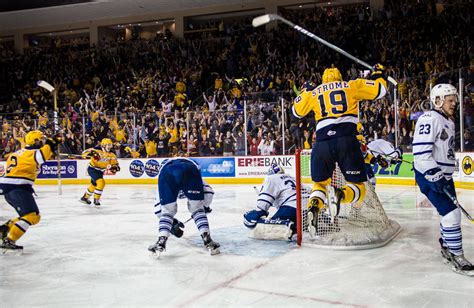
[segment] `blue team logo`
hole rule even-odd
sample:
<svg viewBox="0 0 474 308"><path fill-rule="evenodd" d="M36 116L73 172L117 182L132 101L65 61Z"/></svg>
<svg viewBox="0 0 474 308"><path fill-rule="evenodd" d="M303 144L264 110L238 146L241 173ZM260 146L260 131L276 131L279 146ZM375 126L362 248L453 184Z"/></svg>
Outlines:
<svg viewBox="0 0 474 308"><path fill-rule="evenodd" d="M145 173L150 177L155 177L158 175L159 171L159 164L156 160L152 159L150 160L148 160L145 165Z"/></svg>
<svg viewBox="0 0 474 308"><path fill-rule="evenodd" d="M145 168L144 163L139 160L133 160L130 165L129 168L130 174L135 177L140 177L143 175Z"/></svg>

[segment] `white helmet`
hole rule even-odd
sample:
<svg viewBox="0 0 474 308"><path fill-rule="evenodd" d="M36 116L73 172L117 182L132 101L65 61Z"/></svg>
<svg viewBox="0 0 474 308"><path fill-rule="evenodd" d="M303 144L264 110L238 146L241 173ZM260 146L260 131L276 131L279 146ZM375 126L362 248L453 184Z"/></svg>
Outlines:
<svg viewBox="0 0 474 308"><path fill-rule="evenodd" d="M434 106L439 108L443 106L445 96L452 95L458 96L457 95L457 89L453 86L450 84L438 84L432 88L430 95L430 99L432 103ZM436 98L440 97L440 103L436 104Z"/></svg>

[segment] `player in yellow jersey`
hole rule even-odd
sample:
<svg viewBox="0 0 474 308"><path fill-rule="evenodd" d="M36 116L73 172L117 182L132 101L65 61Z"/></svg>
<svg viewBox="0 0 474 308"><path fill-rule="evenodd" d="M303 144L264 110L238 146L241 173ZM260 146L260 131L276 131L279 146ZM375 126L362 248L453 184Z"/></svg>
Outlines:
<svg viewBox="0 0 474 308"><path fill-rule="evenodd" d="M331 216L337 216L340 203L352 203L362 201L365 195L365 187L364 183L367 179L363 158L357 138L358 104L360 100L375 100L384 96L387 91L387 83L384 77L382 65L376 64L376 70L371 74L370 79L357 79L346 82L342 80L341 74L337 68L329 68L324 71L321 85L304 89L295 99L292 110L295 117L302 118L313 110L316 121L316 139L311 154L311 176L314 183L308 206L313 218L312 223L316 225L318 211L328 205ZM330 184L336 162L339 166L348 184L340 190L335 190Z"/></svg>
<svg viewBox="0 0 474 308"><path fill-rule="evenodd" d="M61 137L57 136L44 141L44 134L40 131L36 130L28 132L25 136L25 147L9 156L6 165L6 173L4 177L0 177L0 194L4 195L6 200L18 213L19 217L11 219L6 223L0 226L0 231L1 241L0 247L4 252L9 251L22 251L24 247L16 245L16 241L23 236L31 225L37 224L40 220L40 212L33 196L34 191L33 186L35 180L40 171L41 166L46 160L50 159L57 144L61 141Z"/></svg>
<svg viewBox="0 0 474 308"><path fill-rule="evenodd" d="M88 169L88 173L91 178L91 183L80 200L83 203L90 205L92 202L88 199L94 194L94 206L100 206L100 199L105 185L105 181L103 175L107 168L114 174L120 170L120 168L115 154L111 152L113 144L110 138L104 138L101 142L100 146L86 150L81 154L85 158L90 158L90 161Z"/></svg>

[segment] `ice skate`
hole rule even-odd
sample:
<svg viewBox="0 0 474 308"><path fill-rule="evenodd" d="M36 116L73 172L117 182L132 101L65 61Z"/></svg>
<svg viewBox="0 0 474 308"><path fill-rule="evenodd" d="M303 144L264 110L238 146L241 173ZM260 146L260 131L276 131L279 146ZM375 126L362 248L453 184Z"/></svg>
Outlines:
<svg viewBox="0 0 474 308"><path fill-rule="evenodd" d="M317 222L318 218L319 208L317 205L311 205L311 199L310 202L310 206L308 209L308 230L311 237L312 235L312 237L316 235L317 227Z"/></svg>
<svg viewBox="0 0 474 308"><path fill-rule="evenodd" d="M160 236L155 244L151 245L148 249L151 253L159 258L159 257L163 251L164 252L166 249L166 243L168 238L165 236Z"/></svg>
<svg viewBox="0 0 474 308"><path fill-rule="evenodd" d="M329 214L331 218L331 223L335 223L337 217L340 211L340 203L342 199L343 195L343 194L342 190L334 187L330 185L328 185L326 189L327 193L328 207Z"/></svg>
<svg viewBox="0 0 474 308"><path fill-rule="evenodd" d="M441 254L443 258L443 263L447 264L450 263L451 263L451 255L446 244L444 242L442 238L439 238L439 242L441 246Z"/></svg>
<svg viewBox="0 0 474 308"><path fill-rule="evenodd" d="M465 258L463 254L459 255L456 255L450 254L451 256L452 270L457 273L469 276L474 276L474 266Z"/></svg>
<svg viewBox="0 0 474 308"><path fill-rule="evenodd" d="M208 232L204 232L201 236L203 240L205 247L209 250L211 255L215 255L220 253L219 246L220 248L220 244L216 242L213 241Z"/></svg>
<svg viewBox="0 0 474 308"><path fill-rule="evenodd" d="M0 245L0 247L3 255L4 254L11 254L9 253L17 254L21 254L23 251L23 246L16 245L15 242L7 238L5 238Z"/></svg>
<svg viewBox="0 0 474 308"><path fill-rule="evenodd" d="M86 196L82 196L79 201L82 203L87 204L85 205L90 205L91 203L91 202Z"/></svg>
<svg viewBox="0 0 474 308"><path fill-rule="evenodd" d="M8 223L4 223L6 224L0 225L0 240L2 241L6 238L9 231L9 228L7 224Z"/></svg>
<svg viewBox="0 0 474 308"><path fill-rule="evenodd" d="M100 207L101 205L100 201L98 200L100 199L94 199L94 202L93 203L94 207Z"/></svg>

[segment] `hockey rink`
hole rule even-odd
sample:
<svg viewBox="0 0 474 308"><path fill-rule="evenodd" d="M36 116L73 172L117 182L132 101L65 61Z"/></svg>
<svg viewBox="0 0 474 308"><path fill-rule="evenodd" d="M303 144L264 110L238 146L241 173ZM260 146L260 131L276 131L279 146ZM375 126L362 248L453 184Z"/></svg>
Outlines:
<svg viewBox="0 0 474 308"><path fill-rule="evenodd" d="M109 185L105 187L101 208L93 208L77 202L87 185L75 186L63 186L63 196L58 196L56 186L36 186L37 200L42 216L40 224L31 228L17 244L26 246L22 256L0 255L0 307L50 306L55 307L136 307L141 306L190 307L272 307L276 306L295 307L474 307L474 279L452 272L449 265L442 264L438 241L438 218L434 209L416 206L416 187L378 185L376 190L388 216L401 224L403 230L391 243L382 248L358 251L338 251L297 246L288 242L266 242L247 238L248 230L242 225L242 213L254 207L256 196L252 185L214 185L215 195L209 218L213 239L221 244L221 255L212 256L205 250L193 221L188 222L181 240L171 236L166 251L159 260L150 256L146 248L157 240L157 219L153 213L156 185ZM474 226L463 217L464 250L467 259L474 262ZM473 214L474 191L458 190L458 200ZM0 196L0 224L15 215L13 209ZM191 216L181 200L177 218L184 222Z"/></svg>

